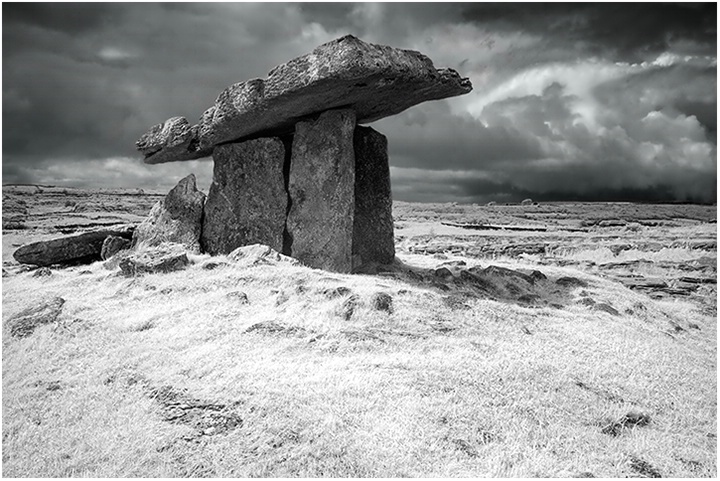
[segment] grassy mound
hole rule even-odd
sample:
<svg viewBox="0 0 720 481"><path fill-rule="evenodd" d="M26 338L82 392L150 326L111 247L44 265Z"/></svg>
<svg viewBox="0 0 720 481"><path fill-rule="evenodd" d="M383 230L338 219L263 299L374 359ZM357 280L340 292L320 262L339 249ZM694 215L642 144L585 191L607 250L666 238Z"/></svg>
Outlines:
<svg viewBox="0 0 720 481"><path fill-rule="evenodd" d="M336 477L575 476L613 477L658 475L676 477L716 476L716 319L681 301L657 301L614 282L569 268L541 266L545 278L537 283L516 280L510 290L506 268L528 273L538 268L515 260L477 267L475 277L449 276L430 256L402 255L395 270L374 275L339 275L307 268L282 258L193 256L191 266L183 271L127 278L98 264L52 271L51 276L35 277L28 271L3 280L3 474L10 477L332 476ZM7 321L15 314L54 296L65 300L56 322L40 325L27 337L12 337ZM466 259L468 270L479 263Z"/></svg>

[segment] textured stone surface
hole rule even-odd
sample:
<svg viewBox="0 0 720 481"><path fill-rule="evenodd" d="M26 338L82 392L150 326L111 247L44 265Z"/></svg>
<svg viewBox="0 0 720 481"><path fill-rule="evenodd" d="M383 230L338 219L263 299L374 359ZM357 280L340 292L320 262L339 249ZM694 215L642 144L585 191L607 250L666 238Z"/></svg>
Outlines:
<svg viewBox="0 0 720 481"><path fill-rule="evenodd" d="M386 137L370 127L357 127L354 133L355 173L355 203L352 252L353 256L353 269L369 263L391 264L394 259L394 228L392 214L392 201Z"/></svg>
<svg viewBox="0 0 720 481"><path fill-rule="evenodd" d="M131 244L131 240L117 236L112 235L107 237L104 241L102 245L101 252L101 259L106 260L113 256L117 253L123 250L130 248Z"/></svg>
<svg viewBox="0 0 720 481"><path fill-rule="evenodd" d="M197 158L208 154L213 146L253 135L271 135L292 131L294 124L308 116L330 109L351 108L356 111L358 123L366 123L399 113L414 105L427 101L462 95L473 90L470 81L451 69L436 69L430 59L419 52L366 43L353 36L348 35L319 46L313 52L294 59L273 69L266 80L254 79L231 85L220 94L213 105L202 114L197 126L190 126L175 118L155 126L138 141L138 149L146 155L145 163L154 163Z"/></svg>
<svg viewBox="0 0 720 481"><path fill-rule="evenodd" d="M205 207L202 234L202 244L204 251L213 254L226 254L241 246L258 243L267 245L278 252L283 250L283 236L288 200L283 173L286 149L279 138L261 138L240 143L225 144L217 147L213 153L214 165L213 179Z"/></svg>
<svg viewBox="0 0 720 481"><path fill-rule="evenodd" d="M62 297L54 297L35 306L26 309L16 314L8 319L7 323L10 329L10 334L15 337L24 337L28 336L34 332L35 328L41 325L51 323L55 321L61 312L65 301Z"/></svg>
<svg viewBox="0 0 720 481"><path fill-rule="evenodd" d="M140 252L130 254L123 257L119 264L120 270L126 276L134 276L143 274L162 273L167 273L183 269L189 265L189 260L184 249L185 246L180 245L167 244L162 246L147 248Z"/></svg>
<svg viewBox="0 0 720 481"><path fill-rule="evenodd" d="M113 235L129 239L132 235L132 227L109 230L102 230L64 237L47 241L36 242L22 246L13 253L13 257L20 263L47 266L54 264L75 263L90 263L101 259L101 252L103 243L108 236Z"/></svg>
<svg viewBox="0 0 720 481"><path fill-rule="evenodd" d="M185 117L174 117L152 127L136 142L137 149L145 155L145 163L154 164L175 161L190 160L208 156L213 152L210 150L201 150L199 146L198 125L191 126Z"/></svg>
<svg viewBox="0 0 720 481"><path fill-rule="evenodd" d="M291 206L287 220L287 231L291 239L290 255L311 267L340 272L350 272L352 267L352 240L353 230L355 166L353 144L353 134L355 127L355 115L351 109L325 111L317 120L301 122L297 124L292 146L292 153L289 178L289 191Z"/></svg>
<svg viewBox="0 0 720 481"><path fill-rule="evenodd" d="M133 246L155 246L166 242L183 244L192 252L200 252L200 238L205 194L197 190L195 176L190 174L179 182L165 197L154 206L149 215L137 228L133 236Z"/></svg>

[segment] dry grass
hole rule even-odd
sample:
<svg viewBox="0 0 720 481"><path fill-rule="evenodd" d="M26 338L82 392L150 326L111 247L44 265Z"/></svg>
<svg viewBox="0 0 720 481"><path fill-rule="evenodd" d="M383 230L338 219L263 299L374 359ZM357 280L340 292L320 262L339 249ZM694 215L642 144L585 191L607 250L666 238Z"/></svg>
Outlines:
<svg viewBox="0 0 720 481"><path fill-rule="evenodd" d="M194 256L192 266L183 272L126 278L100 265L59 270L43 279L26 272L3 279L3 321L41 298L58 295L67 301L57 324L41 326L28 338L14 339L3 326L3 475L13 477L321 476L345 477L570 476L588 473L601 477L637 476L653 468L666 477L716 476L716 320L687 303L655 301L608 280L568 268L541 266L547 277L573 276L588 282L588 287L569 290L564 308L531 307L473 297L453 306L442 301L449 294L404 278L332 274L287 263ZM243 423L218 432L206 433L200 424L167 417L172 404L157 394L163 386L202 403L220 405ZM403 264L418 269L442 262L429 256L400 255ZM379 291L392 296L392 312L373 308L373 298ZM583 298L610 305L620 313L616 316L583 304ZM651 421L646 426L625 422L627 413L639 413ZM512 268L538 268L524 261L507 259L502 265ZM619 425L614 435L602 432L611 423Z"/></svg>

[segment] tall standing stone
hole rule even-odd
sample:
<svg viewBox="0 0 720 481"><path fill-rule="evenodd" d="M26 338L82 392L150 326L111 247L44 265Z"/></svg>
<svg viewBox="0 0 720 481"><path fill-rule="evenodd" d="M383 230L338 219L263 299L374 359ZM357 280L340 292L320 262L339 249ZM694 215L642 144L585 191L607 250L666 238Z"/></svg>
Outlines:
<svg viewBox="0 0 720 481"><path fill-rule="evenodd" d="M200 237L202 225L203 207L205 200L205 194L197 190L195 176L191 174L181 180L166 196L154 206L149 215L136 229L133 235L133 245L155 246L165 243L176 243L185 245L190 251L200 252Z"/></svg>
<svg viewBox="0 0 720 481"><path fill-rule="evenodd" d="M288 186L291 204L287 220L287 230L291 239L290 254L310 267L349 273L352 268L352 247L354 204L355 162L353 135L356 123L355 112L350 109L325 111L315 120L297 122L293 142Z"/></svg>
<svg viewBox="0 0 720 481"><path fill-rule="evenodd" d="M216 147L213 152L214 166L213 180L205 207L201 241L204 251L213 254L227 254L241 246L260 243L267 245L278 251L282 251L284 230L288 199L285 187L283 172L285 149L281 140L277 138L260 138L239 143L224 144Z"/></svg>
<svg viewBox="0 0 720 481"><path fill-rule="evenodd" d="M392 214L392 203L390 177L386 137L372 128L358 126L354 132L355 174L355 202L353 236L353 269L369 263L391 264L394 259L394 230Z"/></svg>

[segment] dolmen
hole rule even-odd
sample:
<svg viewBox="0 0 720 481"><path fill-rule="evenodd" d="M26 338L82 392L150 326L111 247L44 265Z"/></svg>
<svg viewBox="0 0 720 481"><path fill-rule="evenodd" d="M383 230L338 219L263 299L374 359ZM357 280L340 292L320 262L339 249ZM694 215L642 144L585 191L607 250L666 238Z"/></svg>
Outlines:
<svg viewBox="0 0 720 481"><path fill-rule="evenodd" d="M471 82L450 68L436 69L430 59L419 52L366 43L349 34L320 46L312 52L272 69L267 78L235 83L224 90L193 126L184 117L173 117L149 129L135 144L148 165L212 157L214 162L213 179L206 200L195 188L195 176L185 178L133 235L133 243L179 239L195 251L225 255L242 246L264 244L311 267L344 273L360 272L368 265L389 264L394 261L394 238L387 138L372 128L362 125L399 113L419 103L466 94L472 90Z"/></svg>

